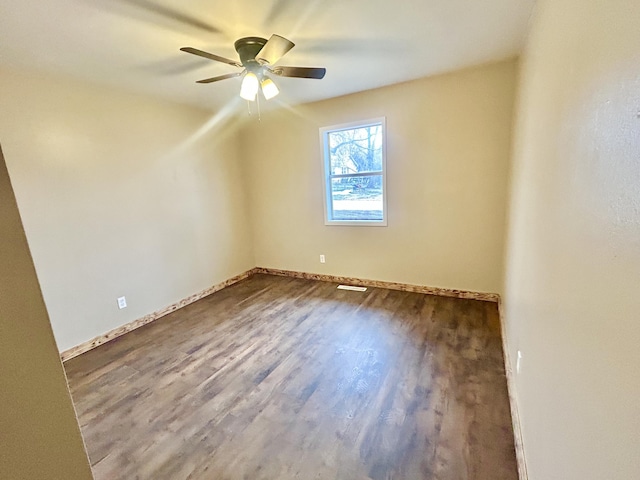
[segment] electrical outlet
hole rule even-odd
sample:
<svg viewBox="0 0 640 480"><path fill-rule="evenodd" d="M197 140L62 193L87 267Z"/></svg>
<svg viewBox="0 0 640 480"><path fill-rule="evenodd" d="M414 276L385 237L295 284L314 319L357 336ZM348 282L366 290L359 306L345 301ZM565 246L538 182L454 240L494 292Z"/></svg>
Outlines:
<svg viewBox="0 0 640 480"><path fill-rule="evenodd" d="M126 298L127 297L123 296L117 299L118 307L119 309L123 309L127 307Z"/></svg>
<svg viewBox="0 0 640 480"><path fill-rule="evenodd" d="M320 257L320 263L325 263L326 259L325 261L325 255L321 254Z"/></svg>
<svg viewBox="0 0 640 480"><path fill-rule="evenodd" d="M516 373L519 374L521 369L522 358L522 354L520 350L518 350L517 353L516 369Z"/></svg>

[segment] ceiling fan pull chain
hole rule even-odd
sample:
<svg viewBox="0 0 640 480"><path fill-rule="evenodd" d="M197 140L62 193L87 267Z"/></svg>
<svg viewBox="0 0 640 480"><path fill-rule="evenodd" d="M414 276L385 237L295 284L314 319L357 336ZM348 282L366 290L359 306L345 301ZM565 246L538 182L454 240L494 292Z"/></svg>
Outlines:
<svg viewBox="0 0 640 480"><path fill-rule="evenodd" d="M256 96L257 101L258 115L258 121L261 122L261 117L260 100L260 96L259 91Z"/></svg>

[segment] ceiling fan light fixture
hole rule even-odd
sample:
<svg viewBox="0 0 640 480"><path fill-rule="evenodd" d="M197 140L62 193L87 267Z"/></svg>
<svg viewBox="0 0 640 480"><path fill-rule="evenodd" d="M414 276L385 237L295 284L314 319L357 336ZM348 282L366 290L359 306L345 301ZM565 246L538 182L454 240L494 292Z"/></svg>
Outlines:
<svg viewBox="0 0 640 480"><path fill-rule="evenodd" d="M256 95L258 91L259 87L259 82L257 76L252 72L247 72L243 79L241 86L240 95L244 99L250 101L255 101Z"/></svg>
<svg viewBox="0 0 640 480"><path fill-rule="evenodd" d="M274 66L284 55L294 47L294 43L280 35L274 34L268 40L261 37L244 37L235 41L234 46L239 57L239 61L234 60L191 47L181 47L181 51L217 62L224 63L239 68L235 73L229 73L196 81L201 84L208 84L236 77L242 77L240 92L240 97L252 102L258 100L259 89L266 100L270 100L280 93L279 89L269 76L276 75L280 77L315 79L322 79L325 75L326 69L322 67Z"/></svg>
<svg viewBox="0 0 640 480"><path fill-rule="evenodd" d="M267 101L271 99L279 94L279 90L275 83L268 77L264 77L261 82L262 93Z"/></svg>

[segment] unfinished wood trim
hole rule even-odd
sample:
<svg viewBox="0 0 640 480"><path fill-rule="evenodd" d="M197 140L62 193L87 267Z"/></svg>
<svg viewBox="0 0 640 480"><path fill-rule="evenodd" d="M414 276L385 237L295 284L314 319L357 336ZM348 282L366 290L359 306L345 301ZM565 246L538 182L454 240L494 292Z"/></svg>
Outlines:
<svg viewBox="0 0 640 480"><path fill-rule="evenodd" d="M82 354L138 328L199 300L233 284L250 277L256 273L256 269L254 268L183 299L177 302L131 322L116 328L94 338L62 352L61 357L63 362Z"/></svg>
<svg viewBox="0 0 640 480"><path fill-rule="evenodd" d="M389 282L323 274L301 272L261 267L255 267L255 273L267 274L322 281L353 285L358 286L383 288L387 289L457 298L471 299L494 302L498 302L500 296L495 293L486 293L444 288L415 285L395 282Z"/></svg>
<svg viewBox="0 0 640 480"><path fill-rule="evenodd" d="M528 474L527 470L523 444L522 432L516 393L516 380L513 372L511 359L507 341L507 335L504 314L502 299L498 299L498 309L501 328L502 344L508 393L510 405L514 438L514 443L519 476L519 480L528 480Z"/></svg>
<svg viewBox="0 0 640 480"><path fill-rule="evenodd" d="M235 283L250 277L257 273L348 284L359 286L384 288L403 291L436 295L448 297L480 300L485 301L498 302L500 295L493 293L486 293L415 285L393 282L389 282L323 274L318 274L262 267L256 267L245 272L183 299L162 309L121 326L62 352L61 356L62 362L66 361L145 325Z"/></svg>

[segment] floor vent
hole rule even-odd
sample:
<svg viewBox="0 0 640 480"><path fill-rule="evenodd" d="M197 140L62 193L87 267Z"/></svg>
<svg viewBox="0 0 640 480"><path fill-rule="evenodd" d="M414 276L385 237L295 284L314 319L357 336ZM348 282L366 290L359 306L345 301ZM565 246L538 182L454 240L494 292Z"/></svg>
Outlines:
<svg viewBox="0 0 640 480"><path fill-rule="evenodd" d="M346 285L338 285L337 289L346 290L362 292L364 292L368 289L365 287L356 286Z"/></svg>

